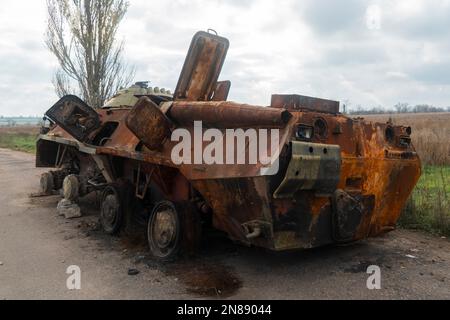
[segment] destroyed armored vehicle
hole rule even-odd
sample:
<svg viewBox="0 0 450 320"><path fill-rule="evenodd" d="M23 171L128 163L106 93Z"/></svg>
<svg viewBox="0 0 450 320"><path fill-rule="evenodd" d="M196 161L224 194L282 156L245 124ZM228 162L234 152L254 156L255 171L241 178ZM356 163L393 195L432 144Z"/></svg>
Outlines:
<svg viewBox="0 0 450 320"><path fill-rule="evenodd" d="M49 193L62 189L66 200L72 201L93 191L101 192L100 222L107 233L114 234L136 225L144 225L151 253L162 260L171 259L184 250L190 250L199 244L202 228L209 226L224 232L233 240L243 244L262 247L277 251L310 248L336 243L346 243L380 235L395 229L397 220L421 173L421 163L411 143L411 128L349 118L339 112L339 102L291 94L273 94L270 106L264 107L226 101L232 83L218 80L229 45L227 39L205 32L199 32L194 36L175 91L148 88L142 83L121 91L102 108L94 109L75 96L62 97L45 115L51 124L38 136L36 166L55 168L41 177L42 192Z"/></svg>

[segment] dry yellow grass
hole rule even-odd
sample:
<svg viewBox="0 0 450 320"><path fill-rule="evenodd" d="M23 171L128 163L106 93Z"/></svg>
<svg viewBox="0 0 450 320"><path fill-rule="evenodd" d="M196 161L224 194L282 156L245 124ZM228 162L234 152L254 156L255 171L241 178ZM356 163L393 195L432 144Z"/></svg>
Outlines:
<svg viewBox="0 0 450 320"><path fill-rule="evenodd" d="M0 134L33 134L38 135L40 130L40 126L16 126L12 127L6 126L0 126Z"/></svg>
<svg viewBox="0 0 450 320"><path fill-rule="evenodd" d="M395 114L373 115L364 115L365 120L376 122L386 122L391 118L394 124L408 126L412 127L412 141L424 165L450 165L450 113L429 113L425 114Z"/></svg>

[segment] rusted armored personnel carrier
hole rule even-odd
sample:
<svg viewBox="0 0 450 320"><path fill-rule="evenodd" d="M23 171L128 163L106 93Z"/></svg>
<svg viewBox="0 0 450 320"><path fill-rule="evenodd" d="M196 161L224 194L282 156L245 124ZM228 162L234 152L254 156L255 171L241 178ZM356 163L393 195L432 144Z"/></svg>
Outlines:
<svg viewBox="0 0 450 320"><path fill-rule="evenodd" d="M56 169L42 176L41 183L44 193L63 188L65 198L72 201L92 191L100 191L102 195L100 219L105 232L113 234L135 223L146 224L148 242L152 254L159 259L172 259L182 250L197 245L203 225L209 224L225 233L232 239L241 243L276 250L304 249L335 243L345 243L379 235L394 229L402 209L420 176L420 161L411 143L411 128L352 119L340 113L338 102L297 95L273 95L269 107L246 105L227 101L231 82L218 79L229 45L227 39L205 32L199 32L194 36L174 94L157 88L147 88L142 83L120 92L102 108L94 110L76 96L65 96L45 114L52 124L40 135L37 145L36 166ZM259 144L259 152L264 151L266 156L255 161L251 130L257 130L256 141L261 143L264 134L271 134L270 142ZM227 146L239 139L239 134L244 134L243 147L231 151ZM188 147L175 158L182 136L188 137ZM205 129L214 129L208 137L202 135ZM204 160L205 153L211 155L214 161Z"/></svg>

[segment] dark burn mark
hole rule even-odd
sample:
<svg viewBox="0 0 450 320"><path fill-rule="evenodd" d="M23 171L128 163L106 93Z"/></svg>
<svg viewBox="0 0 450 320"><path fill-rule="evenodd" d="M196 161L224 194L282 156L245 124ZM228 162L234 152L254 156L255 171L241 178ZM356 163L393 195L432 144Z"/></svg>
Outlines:
<svg viewBox="0 0 450 320"><path fill-rule="evenodd" d="M222 298L229 297L236 293L242 286L242 282L231 267L226 266L219 263L206 261L192 261L187 261L166 266L165 274L178 278L185 287L187 292L206 297L215 297Z"/></svg>

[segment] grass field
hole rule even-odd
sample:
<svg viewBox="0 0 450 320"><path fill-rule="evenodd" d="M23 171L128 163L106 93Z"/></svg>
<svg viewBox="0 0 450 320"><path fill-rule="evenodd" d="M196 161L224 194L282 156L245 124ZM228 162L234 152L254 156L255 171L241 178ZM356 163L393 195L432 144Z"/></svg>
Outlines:
<svg viewBox="0 0 450 320"><path fill-rule="evenodd" d="M423 169L423 173L421 178L406 206L399 222L399 226L410 229L419 229L440 235L450 236L450 203L449 199L450 193L450 166L428 166Z"/></svg>
<svg viewBox="0 0 450 320"><path fill-rule="evenodd" d="M39 133L39 128L34 126L22 126L20 127L0 127L0 147L5 148L27 152L35 153L36 138Z"/></svg>

